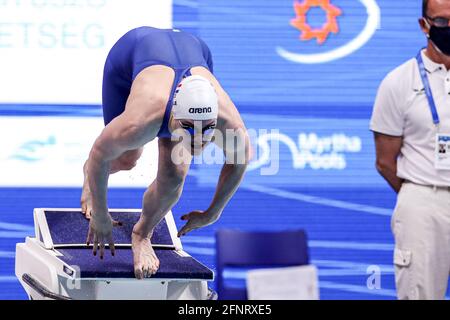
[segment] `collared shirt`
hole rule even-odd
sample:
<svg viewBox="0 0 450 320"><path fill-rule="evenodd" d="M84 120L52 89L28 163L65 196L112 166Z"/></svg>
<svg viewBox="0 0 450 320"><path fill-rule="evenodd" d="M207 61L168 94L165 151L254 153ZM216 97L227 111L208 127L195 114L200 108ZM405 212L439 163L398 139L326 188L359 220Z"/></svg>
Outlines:
<svg viewBox="0 0 450 320"><path fill-rule="evenodd" d="M397 164L397 176L418 184L438 186L450 186L450 171L437 170L434 166L435 153L435 143L437 128L433 121L430 109L418 67L417 60L413 58L389 73L380 85L374 107L370 125L372 131L388 135L403 137L403 143ZM422 51L422 55L438 113L440 118L439 133L445 133L450 134L450 73L444 65L433 62Z"/></svg>

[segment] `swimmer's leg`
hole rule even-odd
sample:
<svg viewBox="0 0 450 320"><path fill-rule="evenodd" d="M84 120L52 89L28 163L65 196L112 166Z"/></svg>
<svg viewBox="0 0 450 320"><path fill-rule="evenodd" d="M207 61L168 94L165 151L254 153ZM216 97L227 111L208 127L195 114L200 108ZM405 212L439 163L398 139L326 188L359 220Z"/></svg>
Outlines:
<svg viewBox="0 0 450 320"><path fill-rule="evenodd" d="M125 170L130 170L135 167L138 160L142 154L144 148L140 148L135 150L130 150L121 155L119 158L111 162L110 170L110 174ZM87 160L83 167L84 179L81 198L81 212L85 215L87 219L90 219L92 212L92 203L91 194L88 183Z"/></svg>
<svg viewBox="0 0 450 320"><path fill-rule="evenodd" d="M110 174L113 174L120 171L125 171L133 169L136 165L138 160L141 156L143 152L143 147L140 147L142 148L127 151L124 153L118 158L111 162L110 170Z"/></svg>
<svg viewBox="0 0 450 320"><path fill-rule="evenodd" d="M178 165L172 161L171 154L176 142L173 142L168 139L159 139L158 143L159 149L159 156L157 177L144 194L143 201L143 209L141 217L134 227L132 237L132 245L134 260L135 277L141 279L155 274L159 267L159 261L155 254L150 241L154 227L162 220L169 210L173 207L180 197L184 183L192 158L189 152L185 152L183 164Z"/></svg>

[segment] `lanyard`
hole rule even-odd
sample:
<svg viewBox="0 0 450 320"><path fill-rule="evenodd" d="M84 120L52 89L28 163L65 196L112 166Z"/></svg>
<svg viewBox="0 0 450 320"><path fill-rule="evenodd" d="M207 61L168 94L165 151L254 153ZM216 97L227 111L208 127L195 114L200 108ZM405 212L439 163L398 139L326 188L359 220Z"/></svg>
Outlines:
<svg viewBox="0 0 450 320"><path fill-rule="evenodd" d="M433 119L433 123L437 126L440 122L439 116L436 107L429 81L421 53L421 51L420 50L416 58L418 64L421 77L424 87L426 96L427 96L429 106Z"/></svg>

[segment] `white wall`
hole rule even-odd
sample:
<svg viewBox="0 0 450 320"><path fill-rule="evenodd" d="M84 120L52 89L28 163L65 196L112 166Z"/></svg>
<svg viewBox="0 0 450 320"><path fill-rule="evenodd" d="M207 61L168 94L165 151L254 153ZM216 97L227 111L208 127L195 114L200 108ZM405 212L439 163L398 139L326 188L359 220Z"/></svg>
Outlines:
<svg viewBox="0 0 450 320"><path fill-rule="evenodd" d="M172 28L172 0L167 0L0 0L0 103L47 103L96 104L101 102L101 85L104 62L110 48L123 34L133 28L145 25L163 28Z"/></svg>
<svg viewBox="0 0 450 320"><path fill-rule="evenodd" d="M0 186L54 186L81 187L83 180L82 167L88 156L91 146L103 128L103 122L102 118L82 117L0 117L0 132L1 142L0 165ZM138 187L147 187L156 177L158 158L157 139L145 146L144 153L136 167L131 171L125 171L112 175L109 181L109 186Z"/></svg>

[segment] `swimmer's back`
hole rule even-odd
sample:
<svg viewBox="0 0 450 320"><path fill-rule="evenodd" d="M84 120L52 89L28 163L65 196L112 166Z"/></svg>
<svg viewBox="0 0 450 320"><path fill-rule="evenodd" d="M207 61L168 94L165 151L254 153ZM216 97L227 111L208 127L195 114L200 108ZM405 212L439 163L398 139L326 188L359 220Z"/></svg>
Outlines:
<svg viewBox="0 0 450 320"><path fill-rule="evenodd" d="M176 87L184 76L189 76L191 68L199 66L204 67L213 73L213 65L210 50L204 42L196 36L180 31L175 31L171 29L160 29L149 27L140 27L130 31L120 38L110 51L106 60L103 77L102 98L103 115L105 126L124 111L133 82L138 74L146 68L156 65L162 65L170 67L174 70L175 75L165 111L163 121L157 137L171 137L168 127L168 121L172 107L173 98Z"/></svg>
<svg viewBox="0 0 450 320"><path fill-rule="evenodd" d="M111 50L107 59L107 63L111 63L115 70L120 73L127 80L132 82L141 70L153 65L165 65L177 70L190 68L196 66L203 66L207 68L213 73L213 70L211 54L206 44L200 39L191 34L180 31L175 31L171 29L160 29L149 27L139 27L128 32L118 40Z"/></svg>

